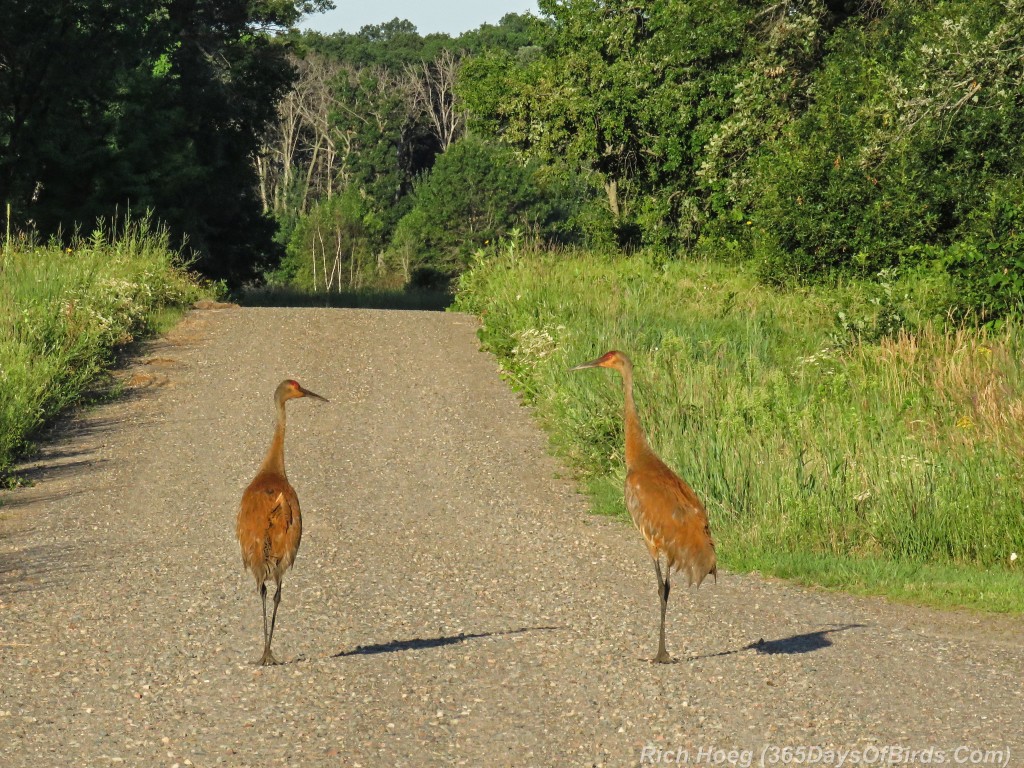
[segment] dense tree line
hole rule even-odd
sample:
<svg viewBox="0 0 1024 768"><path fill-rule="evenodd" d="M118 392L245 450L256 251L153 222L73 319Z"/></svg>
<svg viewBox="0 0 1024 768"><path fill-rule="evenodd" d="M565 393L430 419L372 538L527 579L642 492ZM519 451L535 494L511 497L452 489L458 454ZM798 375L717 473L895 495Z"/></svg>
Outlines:
<svg viewBox="0 0 1024 768"><path fill-rule="evenodd" d="M462 268L472 250L527 221L548 221L554 217L536 185L530 164L496 143L478 141L466 134L466 114L454 91L466 58L491 49L517 51L530 45L541 22L531 17L511 14L498 25L487 25L456 38L439 34L420 36L411 22L399 20L365 27L357 33L292 34L289 39L299 80L282 103L276 125L268 134L258 163L260 195L265 211L280 222L279 238L288 254L277 276L307 288L359 288L370 284L441 283Z"/></svg>
<svg viewBox="0 0 1024 768"><path fill-rule="evenodd" d="M419 265L449 273L459 271L472 250L515 229L548 241L577 242L589 247L654 249L667 255L756 261L765 280L779 283L852 274L870 277L895 268L942 276L945 300L959 309L1001 313L1015 307L1024 293L1024 152L1019 151L1024 118L1024 2L1008 0L539 0L540 18L513 15L456 39L418 35L407 21L305 41L304 66L331 72L319 122L330 142L307 122L304 148L293 154L295 190L276 196L301 201L288 209L299 218L320 200L348 192L356 195L344 210L360 215L363 262L378 271L396 267L405 279ZM298 260L324 232L299 226L292 257ZM308 174L314 158L330 171ZM442 113L451 120L447 132L438 128ZM326 155L317 142L334 143Z"/></svg>
<svg viewBox="0 0 1024 768"><path fill-rule="evenodd" d="M505 52L491 52L467 62L459 91L471 116L470 125L551 166L591 174L604 190L615 241L721 258L755 256L766 280L778 281L903 268L937 271L951 277L950 296L964 308L1003 312L1018 303L1023 293L1024 156L1019 145L1024 125L1024 6L1019 0L812 0L781 2L738 0L667 0L636 2L539 0L546 21L542 55L525 60Z"/></svg>
<svg viewBox="0 0 1024 768"><path fill-rule="evenodd" d="M210 276L238 281L260 273L271 254L274 223L261 213L253 163L267 125L276 119L276 102L291 89L293 72L273 34L292 26L301 15L331 5L325 0L21 0L0 0L0 202L10 205L13 226L32 227L45 236L92 226L97 218L151 210L199 257L198 266Z"/></svg>
<svg viewBox="0 0 1024 768"><path fill-rule="evenodd" d="M476 250L510 236L595 248L652 250L667 256L756 261L763 279L775 283L916 270L936 280L948 305L999 314L1016 307L1024 293L1024 152L1024 0L539 0L540 17L514 14L457 37L425 35L402 19L332 36L290 30L299 14L327 4L326 0L133 0L125 3L0 0L7 24L0 28L0 190L20 223L30 220L47 234L123 206L153 209L200 252L206 273L239 281L261 274L275 259L270 237L287 256L274 276L318 289L443 280L462 270Z"/></svg>

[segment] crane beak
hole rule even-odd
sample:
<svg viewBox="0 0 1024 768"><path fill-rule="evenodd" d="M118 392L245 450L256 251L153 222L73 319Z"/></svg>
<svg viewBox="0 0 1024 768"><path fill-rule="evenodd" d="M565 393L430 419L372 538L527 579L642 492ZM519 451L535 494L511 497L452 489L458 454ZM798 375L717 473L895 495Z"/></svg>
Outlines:
<svg viewBox="0 0 1024 768"><path fill-rule="evenodd" d="M309 390L300 387L300 390L303 396L312 398L317 399L324 402L331 402L323 397Z"/></svg>
<svg viewBox="0 0 1024 768"><path fill-rule="evenodd" d="M574 367L569 369L570 372L575 371L591 368L597 367L601 367L601 363L603 358L599 358L594 360L580 364Z"/></svg>

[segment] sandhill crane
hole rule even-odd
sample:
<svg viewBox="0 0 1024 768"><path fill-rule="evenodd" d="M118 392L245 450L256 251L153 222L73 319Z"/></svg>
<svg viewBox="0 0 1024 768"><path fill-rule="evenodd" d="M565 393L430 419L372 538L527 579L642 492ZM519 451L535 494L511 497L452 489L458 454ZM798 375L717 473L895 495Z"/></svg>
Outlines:
<svg viewBox="0 0 1024 768"><path fill-rule="evenodd" d="M654 563L658 584L661 616L658 652L653 661L663 664L672 661L665 648L665 620L672 570L681 570L686 574L688 585L700 585L708 574L717 575L717 561L706 510L694 491L665 464L650 448L637 416L633 395L632 363L623 352L613 350L594 360L574 367L573 371L597 367L612 368L622 375L625 397L625 457L627 473L625 483L625 503L634 523L644 538ZM661 564L662 555L666 561L666 570L663 578Z"/></svg>
<svg viewBox="0 0 1024 768"><path fill-rule="evenodd" d="M274 396L277 418L273 439L255 477L243 494L236 522L236 534L240 545L244 567L254 575L263 606L264 636L264 653L256 663L262 665L273 665L278 663L271 652L271 644L281 592L282 575L293 564L300 542L302 525L298 497L286 477L284 461L285 404L288 400L301 397L311 397L326 402L325 398L305 389L293 380L284 380L276 389ZM266 597L266 581L272 578L276 584L273 612L268 631Z"/></svg>

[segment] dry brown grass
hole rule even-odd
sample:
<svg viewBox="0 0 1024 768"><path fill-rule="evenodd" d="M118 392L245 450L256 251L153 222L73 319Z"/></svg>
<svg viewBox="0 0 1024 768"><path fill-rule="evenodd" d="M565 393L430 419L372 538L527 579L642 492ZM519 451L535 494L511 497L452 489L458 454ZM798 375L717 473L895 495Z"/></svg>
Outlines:
<svg viewBox="0 0 1024 768"><path fill-rule="evenodd" d="M948 332L929 325L914 333L901 332L897 337L884 340L876 347L859 347L856 354L875 357L875 365L891 398L897 403L919 396L922 391L929 392L932 399L919 419L934 438L970 447L982 440L1018 452L1024 450L1024 378L1022 370L1020 330L1009 324L997 331L961 328Z"/></svg>

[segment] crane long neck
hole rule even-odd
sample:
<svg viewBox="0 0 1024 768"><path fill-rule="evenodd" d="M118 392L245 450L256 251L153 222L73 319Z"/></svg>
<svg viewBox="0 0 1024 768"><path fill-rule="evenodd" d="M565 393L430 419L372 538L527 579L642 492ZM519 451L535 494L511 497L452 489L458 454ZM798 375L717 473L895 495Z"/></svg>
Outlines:
<svg viewBox="0 0 1024 768"><path fill-rule="evenodd" d="M275 431L269 448L260 468L259 472L272 472L285 476L284 455L284 443L286 419L285 403L283 399L276 399L276 406L277 417Z"/></svg>
<svg viewBox="0 0 1024 768"><path fill-rule="evenodd" d="M634 466L639 459L650 451L645 435L637 414L633 393L633 381L632 370L630 366L626 366L621 369L623 381L625 400L624 416L625 432L625 455L627 467Z"/></svg>

